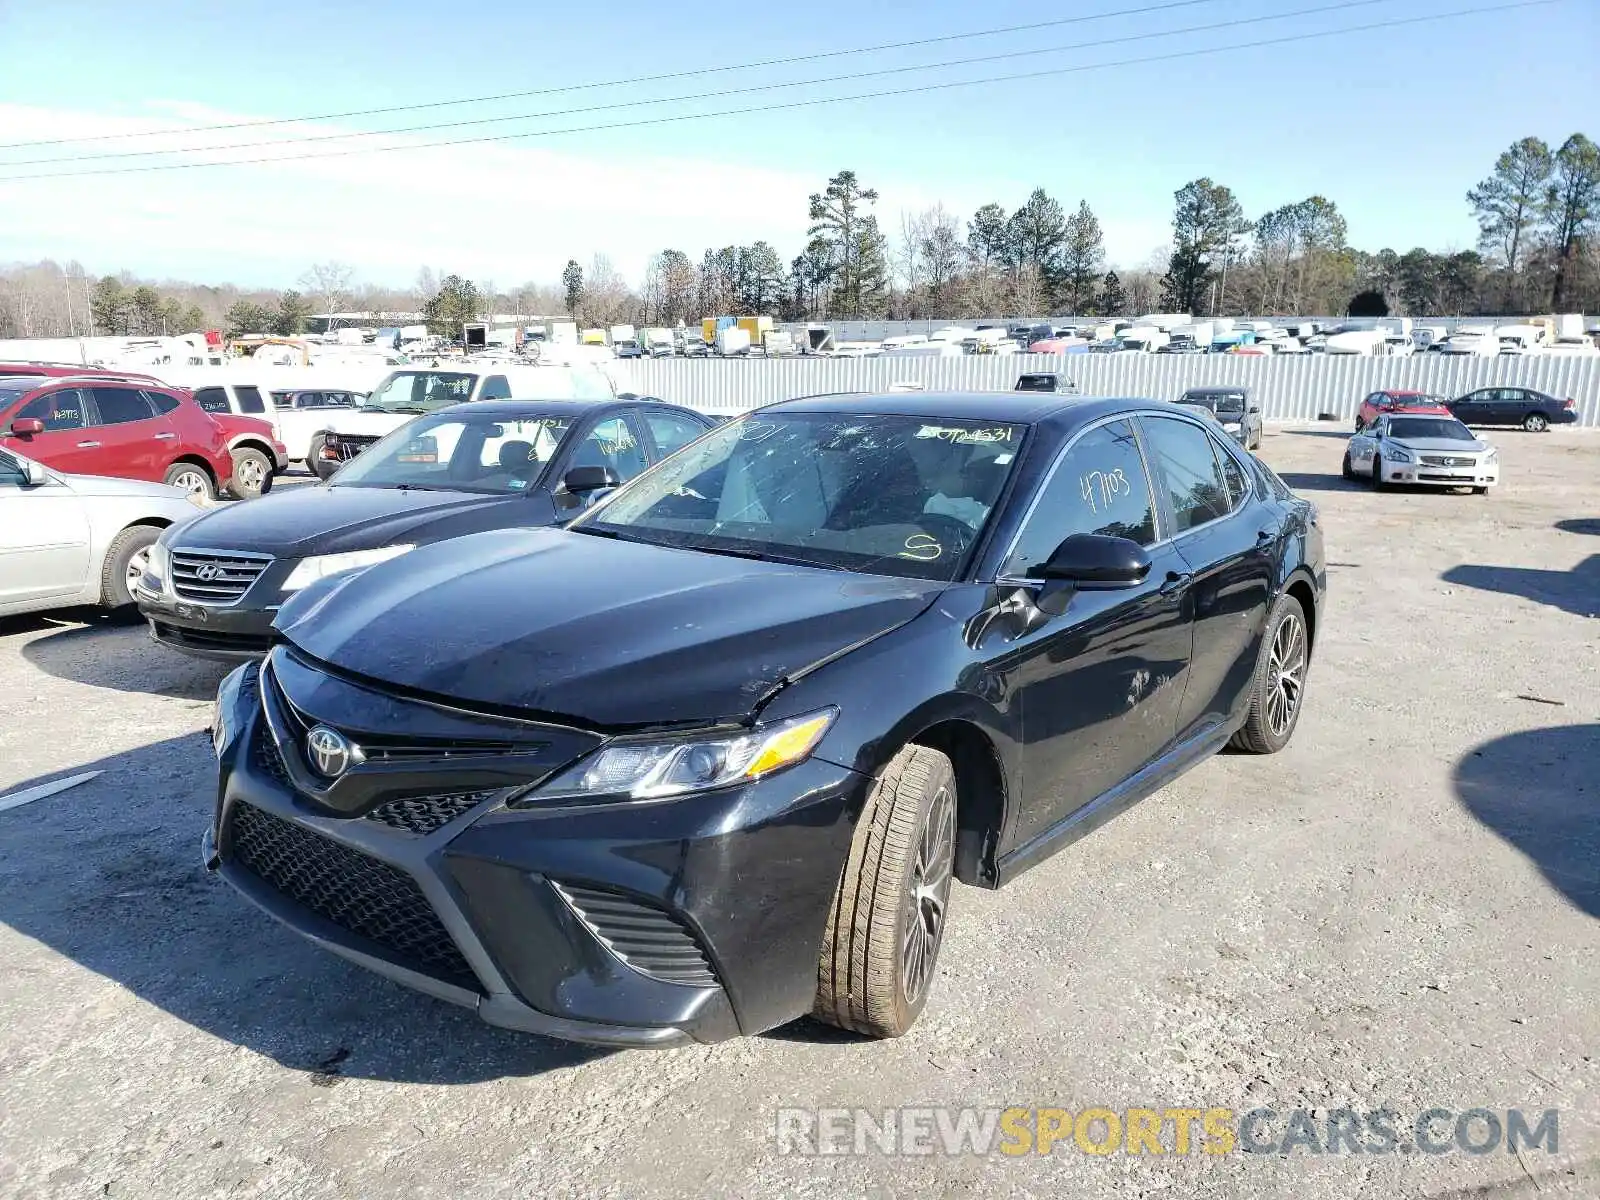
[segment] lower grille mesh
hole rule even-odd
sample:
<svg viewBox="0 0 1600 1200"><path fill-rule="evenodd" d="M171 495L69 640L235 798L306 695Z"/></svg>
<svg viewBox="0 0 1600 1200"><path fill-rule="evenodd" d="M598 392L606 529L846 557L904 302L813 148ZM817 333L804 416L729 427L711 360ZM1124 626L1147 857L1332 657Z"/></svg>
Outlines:
<svg viewBox="0 0 1600 1200"><path fill-rule="evenodd" d="M376 821L395 829L418 835L426 835L442 827L489 798L493 793L486 791L404 798L387 801L365 815L366 819Z"/></svg>
<svg viewBox="0 0 1600 1200"><path fill-rule="evenodd" d="M692 934L667 912L612 891L551 880L553 886L584 924L627 964L639 972L660 981L693 986L717 986L717 979L712 966Z"/></svg>
<svg viewBox="0 0 1600 1200"><path fill-rule="evenodd" d="M316 833L240 801L234 805L229 821L226 853L237 863L282 894L337 925L392 950L413 964L415 970L476 991L479 986L466 960L413 879L400 870Z"/></svg>

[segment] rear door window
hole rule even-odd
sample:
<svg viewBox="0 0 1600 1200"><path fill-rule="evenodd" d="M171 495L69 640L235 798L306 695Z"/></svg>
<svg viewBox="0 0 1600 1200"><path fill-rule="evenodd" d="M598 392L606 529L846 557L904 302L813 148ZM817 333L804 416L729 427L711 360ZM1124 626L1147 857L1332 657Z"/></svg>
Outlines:
<svg viewBox="0 0 1600 1200"><path fill-rule="evenodd" d="M266 410L264 400L258 388L251 386L239 386L235 389L241 412L248 414L263 414Z"/></svg>
<svg viewBox="0 0 1600 1200"><path fill-rule="evenodd" d="M487 400L512 398L512 394L506 377L502 375L493 375L484 380L479 399Z"/></svg>
<svg viewBox="0 0 1600 1200"><path fill-rule="evenodd" d="M111 425L129 423L151 419L155 414L154 408L141 392L130 388L112 387L94 387L93 392L94 404L99 417L98 425Z"/></svg>
<svg viewBox="0 0 1600 1200"><path fill-rule="evenodd" d="M225 391L219 387L198 388L193 394L195 402L205 411L211 413L225 414L231 411Z"/></svg>
<svg viewBox="0 0 1600 1200"><path fill-rule="evenodd" d="M1227 483L1213 446L1213 440L1204 429L1183 420L1160 417L1145 418L1149 445L1162 477L1173 518L1173 534L1177 535L1227 515L1233 507Z"/></svg>

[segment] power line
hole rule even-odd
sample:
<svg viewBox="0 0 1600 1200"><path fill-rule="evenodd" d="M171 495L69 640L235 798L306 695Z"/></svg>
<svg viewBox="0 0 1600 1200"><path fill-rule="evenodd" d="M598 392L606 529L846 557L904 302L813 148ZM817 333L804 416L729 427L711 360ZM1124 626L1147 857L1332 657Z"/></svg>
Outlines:
<svg viewBox="0 0 1600 1200"><path fill-rule="evenodd" d="M540 120L659 105L708 100L793 88L846 82L1083 50L1192 34L1390 3L1394 0L1341 0L1332 4L1173 29L1151 31L1091 41L1013 51L924 64L899 66L802 80L756 85L654 99L639 99L553 111L509 115L381 129L160 150L127 151L6 161L0 161L0 169L16 167L236 151L268 147L321 143L491 125L526 120Z"/></svg>
<svg viewBox="0 0 1600 1200"><path fill-rule="evenodd" d="M926 93L997 83L1052 77L1303 42L1316 39L1552 5L1563 0L1518 0L1508 3L1231 44L1107 62L939 83L841 96L814 98L705 113L683 114L557 129L450 139L393 146L365 146L324 153L308 153L211 162L187 162L0 177L2 183L291 162L525 140L732 117Z"/></svg>
<svg viewBox="0 0 1600 1200"><path fill-rule="evenodd" d="M1213 0L1168 0L1168 2L1102 13L896 42L650 75L488 95L285 118L262 119L172 130L157 130L105 134L0 144L0 150L194 134L363 117L493 102L682 79L946 43L1161 12L1217 2Z"/></svg>

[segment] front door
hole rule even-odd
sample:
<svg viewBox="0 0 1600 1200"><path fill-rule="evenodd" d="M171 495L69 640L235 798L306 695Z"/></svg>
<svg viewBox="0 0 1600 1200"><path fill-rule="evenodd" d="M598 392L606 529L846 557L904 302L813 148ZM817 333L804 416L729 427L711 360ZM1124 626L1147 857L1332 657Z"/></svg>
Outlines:
<svg viewBox="0 0 1600 1200"><path fill-rule="evenodd" d="M53 480L41 485L28 485L19 461L0 449L0 614L48 597L76 595L86 584L90 553L90 531L82 504L70 488Z"/></svg>
<svg viewBox="0 0 1600 1200"><path fill-rule="evenodd" d="M1175 417L1140 417L1174 543L1193 576L1194 644L1185 692L1176 725L1179 742L1225 722L1246 692L1255 667L1258 646L1274 583L1275 550L1281 532L1276 515L1255 502L1251 480L1232 451L1201 425Z"/></svg>
<svg viewBox="0 0 1600 1200"><path fill-rule="evenodd" d="M1020 714L1024 746L1020 799L1008 842L1013 847L1031 840L1134 774L1165 751L1173 741L1192 643L1192 616L1183 561L1170 545L1156 546L1159 527L1157 509L1134 424L1122 418L1082 432L1057 463L1001 570L1001 579L1038 589L1038 570L1064 538L1079 532L1124 536L1152 548L1155 563L1145 582L1124 590L1075 592L1060 615L1049 617L1003 651Z"/></svg>
<svg viewBox="0 0 1600 1200"><path fill-rule="evenodd" d="M0 446L10 442L19 453L63 473L95 474L101 444L97 431L91 428L86 393L76 387L54 388L28 401L10 413L1 428L9 430L11 422L21 419L36 419L44 422L44 432L24 437L5 433L0 440Z"/></svg>

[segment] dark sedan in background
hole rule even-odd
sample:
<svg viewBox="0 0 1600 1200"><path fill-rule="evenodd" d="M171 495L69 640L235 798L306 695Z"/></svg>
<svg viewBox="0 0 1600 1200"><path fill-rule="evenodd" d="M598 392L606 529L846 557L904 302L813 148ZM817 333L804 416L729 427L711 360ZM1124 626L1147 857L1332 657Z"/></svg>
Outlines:
<svg viewBox="0 0 1600 1200"><path fill-rule="evenodd" d="M1544 432L1553 425L1575 423L1578 419L1576 402L1572 399L1563 399L1531 389L1519 387L1487 387L1445 402L1445 406L1456 419L1468 425L1520 427L1530 432Z"/></svg>
<svg viewBox="0 0 1600 1200"><path fill-rule="evenodd" d="M1035 395L898 393L802 398L726 422L563 528L469 536L305 588L278 615L279 646L222 682L213 734L221 778L205 849L208 866L268 913L334 952L507 1027L610 1045L663 1045L755 1033L806 1014L877 1037L906 1032L933 988L953 879L996 888L1227 744L1264 754L1287 744L1299 718L1325 583L1318 513L1205 418L1166 403ZM1114 930L1077 930L1084 953L1116 953Z"/></svg>
<svg viewBox="0 0 1600 1200"><path fill-rule="evenodd" d="M209 512L162 538L152 549L135 596L156 641L198 657L233 660L263 655L272 641L272 622L284 598L325 575L372 565L432 542L490 529L535 527L570 520L596 495L631 478L710 428L713 420L692 410L655 402L517 401L478 401L448 408L405 425L341 468L328 482Z"/></svg>
<svg viewBox="0 0 1600 1200"><path fill-rule="evenodd" d="M1201 409L1215 417L1226 433L1246 449L1253 450L1260 446L1264 427L1260 404L1251 397L1248 387L1199 387L1188 389L1177 400L1178 404Z"/></svg>

